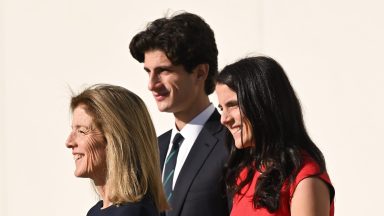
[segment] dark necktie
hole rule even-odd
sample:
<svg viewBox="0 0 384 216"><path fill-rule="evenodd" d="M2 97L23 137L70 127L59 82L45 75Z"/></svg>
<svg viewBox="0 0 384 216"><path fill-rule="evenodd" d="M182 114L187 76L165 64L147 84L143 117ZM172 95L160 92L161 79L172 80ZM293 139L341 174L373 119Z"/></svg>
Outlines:
<svg viewBox="0 0 384 216"><path fill-rule="evenodd" d="M165 165L163 173L163 183L167 200L169 201L172 196L172 192L173 192L172 188L174 172L178 154L179 148L184 139L182 135L179 133L177 133L174 138L172 144L173 142L172 148L170 152L165 161Z"/></svg>

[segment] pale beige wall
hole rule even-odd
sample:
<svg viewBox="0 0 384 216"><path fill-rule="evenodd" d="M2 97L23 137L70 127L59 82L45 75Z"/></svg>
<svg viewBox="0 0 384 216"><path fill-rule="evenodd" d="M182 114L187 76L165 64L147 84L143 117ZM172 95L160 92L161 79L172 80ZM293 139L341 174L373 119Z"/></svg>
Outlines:
<svg viewBox="0 0 384 216"><path fill-rule="evenodd" d="M2 0L0 0L0 215L5 215L5 196L6 198L5 191L5 183L4 179L6 170L5 169L5 159L4 161L5 153L5 124L4 120L5 111L4 113L5 99L5 74L4 69L5 55L4 46L5 42L4 37L4 21L5 23L4 14L4 5Z"/></svg>
<svg viewBox="0 0 384 216"><path fill-rule="evenodd" d="M176 1L104 1L85 0L81 1L19 0L5 0L5 11L6 21L2 30L6 31L5 58L6 91L5 112L6 135L5 140L6 153L2 153L5 163L4 181L1 185L6 202L0 216L34 215L50 216L85 215L88 209L97 201L88 179L76 179L73 174L74 164L70 150L65 148L64 142L69 131L70 119L68 107L70 92L69 87L77 91L88 85L101 82L121 85L128 88L141 96L149 107L158 132L162 132L171 127L172 115L159 113L146 85L147 76L142 65L133 60L129 53L128 47L130 39L150 21L163 16L167 11L184 10L196 13L204 17L215 31L220 53L220 66L247 51L257 50L259 34L255 25L252 29L242 27L243 19L252 24L257 19L256 4L251 1L245 1L241 6L231 2L225 4L221 1L188 1L191 3L180 3Z"/></svg>
<svg viewBox="0 0 384 216"><path fill-rule="evenodd" d="M172 115L160 114L146 87L147 78L141 64L134 61L129 54L128 45L133 35L144 28L147 22L162 16L168 11L184 10L198 14L205 18L215 32L219 51L219 68L249 54L263 53L276 58L286 70L302 102L307 126L312 137L325 154L330 175L336 187L336 215L375 215L379 210L380 196L384 191L380 187L383 175L380 171L384 161L380 154L384 150L378 141L383 130L383 67L381 62L384 43L382 5L379 1L311 1L251 0L238 2L226 1L149 1L130 3L126 1L92 1L4 0L2 7L3 24L0 29L0 70L0 142L0 216L29 215L83 215L97 200L87 179L78 179L73 176L74 164L69 150L65 149L64 142L69 131L70 117L68 109L69 87L77 91L88 85L101 82L121 85L139 94L147 104L159 133L168 129L172 123ZM216 105L216 95L211 95L212 99Z"/></svg>
<svg viewBox="0 0 384 216"><path fill-rule="evenodd" d="M272 1L264 0L263 5L262 49L266 54L276 57L285 68L301 100L304 110L306 124L311 136L325 154L329 171L336 188L336 215L378 215L382 204L382 195L384 191L382 184L384 177L382 170L384 165L382 140L384 116L384 66L383 61L384 39L384 2L371 0L365 1L327 1Z"/></svg>

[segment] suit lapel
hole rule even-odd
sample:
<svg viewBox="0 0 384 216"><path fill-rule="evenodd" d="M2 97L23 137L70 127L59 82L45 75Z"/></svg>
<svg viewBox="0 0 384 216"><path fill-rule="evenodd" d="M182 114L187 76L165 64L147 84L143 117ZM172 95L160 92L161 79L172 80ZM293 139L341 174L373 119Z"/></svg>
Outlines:
<svg viewBox="0 0 384 216"><path fill-rule="evenodd" d="M215 111L208 120L205 124L202 130L198 136L186 159L177 179L174 190L173 195L170 201L171 205L175 208L170 213L170 215L179 215L189 189L196 176L214 147L218 142L218 138L214 135L223 129L219 121L220 117L219 113L215 109Z"/></svg>
<svg viewBox="0 0 384 216"><path fill-rule="evenodd" d="M160 164L161 172L162 174L164 163L169 146L172 130L170 130L160 136L158 139L159 146L160 158Z"/></svg>

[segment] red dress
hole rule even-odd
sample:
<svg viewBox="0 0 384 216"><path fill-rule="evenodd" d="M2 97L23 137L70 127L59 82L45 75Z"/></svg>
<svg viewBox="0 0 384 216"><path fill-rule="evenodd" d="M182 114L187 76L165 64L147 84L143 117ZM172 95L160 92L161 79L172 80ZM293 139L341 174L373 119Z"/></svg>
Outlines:
<svg viewBox="0 0 384 216"><path fill-rule="evenodd" d="M295 190L300 181L308 177L316 175L319 171L319 167L317 163L312 159L308 156L304 155L304 164L301 170L299 171L295 180L290 186L286 183L282 186L280 199L279 208L275 213L271 213L265 208L258 208L256 210L253 206L252 200L255 189L255 185L260 173L257 171L251 183L241 189L241 194L245 194L244 196L242 195L236 194L233 199L233 203L232 210L230 216L249 216L253 215L262 216L290 216L290 206L292 197ZM331 190L330 192L332 200L331 201L331 206L329 215L332 216L334 215L334 204L333 200L334 194L334 190L329 178L328 174L325 172L320 175L316 176L326 182ZM241 179L245 179L247 172L247 168L240 172L239 183Z"/></svg>

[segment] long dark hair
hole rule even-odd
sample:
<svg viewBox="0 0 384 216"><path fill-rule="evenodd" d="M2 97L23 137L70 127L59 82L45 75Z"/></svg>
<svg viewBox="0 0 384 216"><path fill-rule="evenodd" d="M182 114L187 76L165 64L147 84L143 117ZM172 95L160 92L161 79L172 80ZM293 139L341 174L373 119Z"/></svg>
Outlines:
<svg viewBox="0 0 384 216"><path fill-rule="evenodd" d="M274 59L264 56L246 58L225 67L218 76L217 83L226 85L236 93L241 114L248 119L251 126L255 146L244 149L237 149L233 144L233 137L228 132L227 144L231 151L226 170L226 182L230 191L240 194L242 188L251 182L256 172L262 172L257 182L253 199L254 207L265 207L272 213L279 208L280 191L285 181L292 181L302 166L303 161L302 156L304 151L320 165L320 172L326 170L324 156L310 138L305 128L300 103L282 67ZM244 168L248 169L247 175L241 183L237 182L240 173Z"/></svg>

